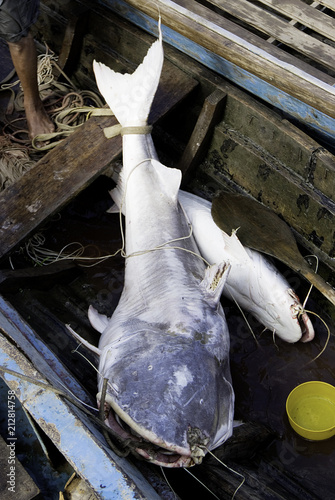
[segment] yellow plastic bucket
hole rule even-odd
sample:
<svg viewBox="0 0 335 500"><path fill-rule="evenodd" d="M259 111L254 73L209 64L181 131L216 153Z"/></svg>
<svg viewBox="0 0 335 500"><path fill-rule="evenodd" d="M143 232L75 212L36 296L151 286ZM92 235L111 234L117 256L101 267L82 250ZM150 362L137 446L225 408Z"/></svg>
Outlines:
<svg viewBox="0 0 335 500"><path fill-rule="evenodd" d="M327 439L335 435L335 387L327 383L318 381L311 381L302 384L293 389L289 395L286 402L286 410L290 424L295 431L304 438L311 440L322 440Z"/></svg>

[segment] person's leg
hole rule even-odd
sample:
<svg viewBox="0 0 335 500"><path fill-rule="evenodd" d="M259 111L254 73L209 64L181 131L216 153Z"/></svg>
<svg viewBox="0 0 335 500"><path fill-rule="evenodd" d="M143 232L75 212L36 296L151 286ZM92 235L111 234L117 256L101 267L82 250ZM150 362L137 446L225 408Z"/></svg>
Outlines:
<svg viewBox="0 0 335 500"><path fill-rule="evenodd" d="M9 47L14 66L22 85L24 96L24 104L30 138L32 139L39 134L49 133L54 131L54 126L46 112L39 95L37 79L37 58L35 42L31 34L29 32L28 35L23 37L17 42L8 42Z"/></svg>

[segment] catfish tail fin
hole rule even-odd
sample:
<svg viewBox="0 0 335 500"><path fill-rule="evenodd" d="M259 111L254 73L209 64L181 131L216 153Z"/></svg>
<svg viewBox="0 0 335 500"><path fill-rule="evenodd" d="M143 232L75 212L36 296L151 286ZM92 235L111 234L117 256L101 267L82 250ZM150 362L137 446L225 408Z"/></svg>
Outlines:
<svg viewBox="0 0 335 500"><path fill-rule="evenodd" d="M103 64L94 61L93 67L98 87L101 93L122 127L133 126L141 126L146 125L152 102L158 86L164 57L163 50L161 29L159 20L159 38L150 47L143 61L132 74L123 74L115 72Z"/></svg>

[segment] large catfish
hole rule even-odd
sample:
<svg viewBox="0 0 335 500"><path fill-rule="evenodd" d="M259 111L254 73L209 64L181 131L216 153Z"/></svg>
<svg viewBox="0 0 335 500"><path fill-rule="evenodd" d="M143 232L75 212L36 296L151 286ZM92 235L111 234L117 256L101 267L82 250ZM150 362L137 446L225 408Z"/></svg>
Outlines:
<svg viewBox="0 0 335 500"><path fill-rule="evenodd" d="M234 398L229 365L229 335L224 313L219 301L230 265L225 262L206 268L190 231L188 220L178 201L181 174L179 170L166 167L158 161L152 139L146 125L151 105L160 77L163 60L162 35L152 45L142 63L133 74L120 75L102 64L94 62L94 69L98 87L123 129L123 167L116 189L110 194L125 215L126 253L124 288L118 305L111 318L103 317L90 307L89 316L92 325L102 333L98 351L100 356L98 385L99 389L98 401L104 378L109 380L107 392L108 414L106 423L122 434L139 441L136 452L151 462L170 467L187 467L200 462L207 451L218 446L232 435Z"/></svg>

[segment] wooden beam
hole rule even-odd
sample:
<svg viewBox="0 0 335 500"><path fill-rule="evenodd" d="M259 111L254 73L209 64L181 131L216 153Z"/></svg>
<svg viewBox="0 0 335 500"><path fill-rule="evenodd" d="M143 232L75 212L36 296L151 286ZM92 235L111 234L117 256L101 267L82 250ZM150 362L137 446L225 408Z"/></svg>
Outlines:
<svg viewBox="0 0 335 500"><path fill-rule="evenodd" d="M65 30L63 41L58 60L58 65L66 75L70 77L74 67L79 58L80 51L83 37L87 23L88 11L87 7L81 6L79 7L77 1L73 5L73 11Z"/></svg>
<svg viewBox="0 0 335 500"><path fill-rule="evenodd" d="M335 102L334 79L325 73L316 70L307 64L281 50L217 14L211 10L196 2L188 0L178 0L166 2L162 0L157 0L155 4L133 0L115 0L111 8L130 19L134 19L135 14L129 10L133 7L157 20L157 4L160 11L164 25L170 28L184 37L257 77L283 91L289 95L335 119Z"/></svg>
<svg viewBox="0 0 335 500"><path fill-rule="evenodd" d="M43 221L62 207L100 174L112 159L117 157L121 152L121 137L116 137L107 141L104 136L103 128L116 123L115 118L101 117L95 117L88 120L80 129L67 138L58 146L43 157L33 168L0 194L0 256L4 255L29 234Z"/></svg>
<svg viewBox="0 0 335 500"><path fill-rule="evenodd" d="M300 30L294 29L293 25L285 21L281 18L270 13L266 10L258 7L246 0L236 0L233 6L235 15L241 16L244 22L249 22L249 14L252 14L253 21L259 30L264 31L267 24L269 30L274 30L275 33L268 33L277 39L278 28L283 35L284 34L285 38L290 37L290 42L295 44L296 51L303 46L304 38L310 41L310 45L315 44L319 48L325 47L325 44L316 39L311 36L301 34ZM331 40L335 41L334 19L331 17L316 9L313 5L309 5L300 0L290 0L290 2L286 2L275 0L259 0L260 3L269 7L275 11L323 35ZM233 3L217 0L208 0L213 4L225 11L229 11ZM243 15L248 11L248 19ZM318 6L320 3L315 2Z"/></svg>
<svg viewBox="0 0 335 500"><path fill-rule="evenodd" d="M203 106L192 134L179 163L178 168L183 172L183 185L187 184L191 176L195 166L199 163L207 151L207 147L215 126L218 122L221 116L227 98L227 94L218 89L217 89L205 99Z"/></svg>
<svg viewBox="0 0 335 500"><path fill-rule="evenodd" d="M13 249L51 215L57 212L67 203L96 178L106 170L112 161L118 158L121 153L122 142L120 135L111 139L106 139L103 129L116 123L116 119L112 117L92 117L76 131L43 157L36 165L12 185L0 193L0 258ZM150 118L151 123L155 122L167 113L183 99L197 86L198 82L167 61L163 68L160 84L155 97Z"/></svg>

